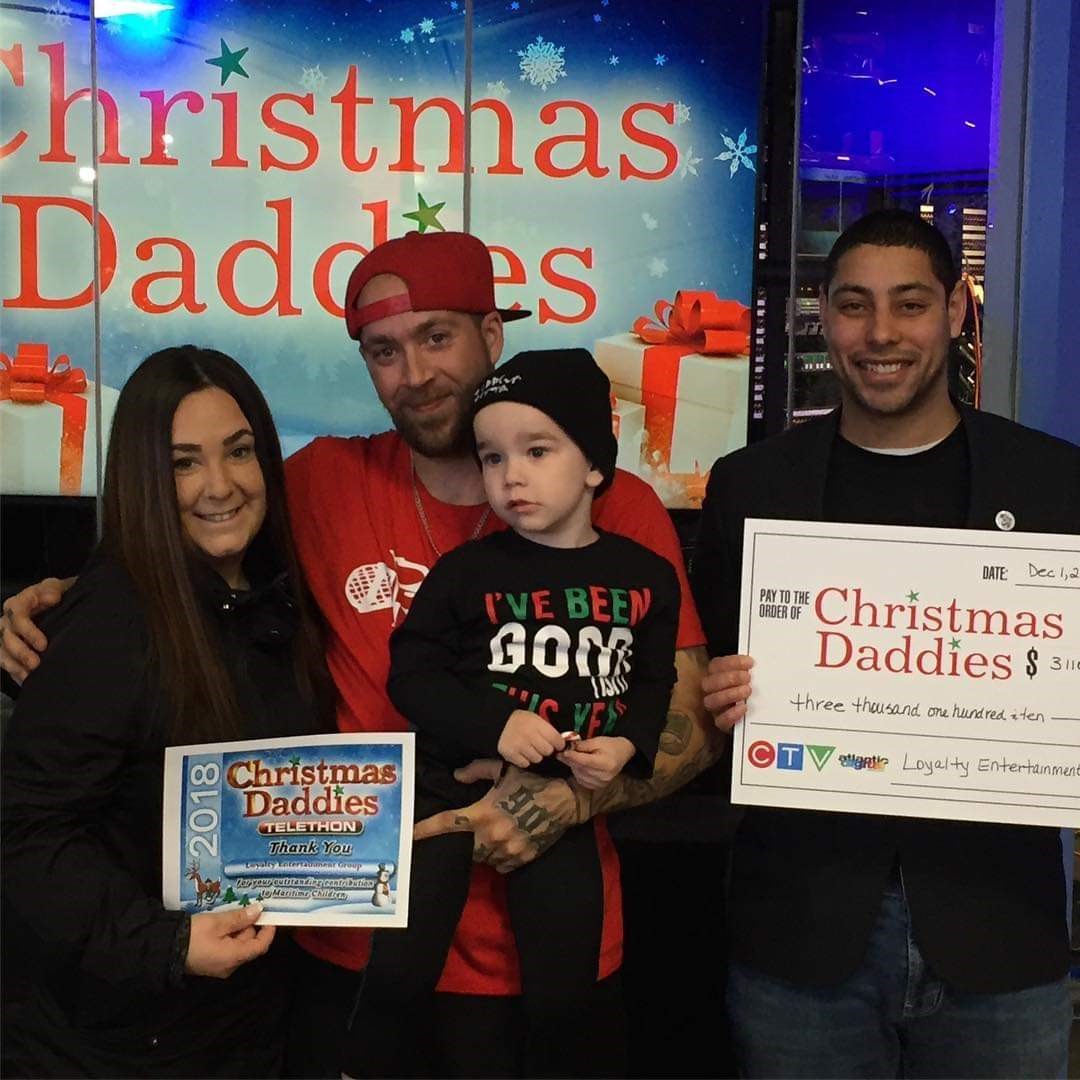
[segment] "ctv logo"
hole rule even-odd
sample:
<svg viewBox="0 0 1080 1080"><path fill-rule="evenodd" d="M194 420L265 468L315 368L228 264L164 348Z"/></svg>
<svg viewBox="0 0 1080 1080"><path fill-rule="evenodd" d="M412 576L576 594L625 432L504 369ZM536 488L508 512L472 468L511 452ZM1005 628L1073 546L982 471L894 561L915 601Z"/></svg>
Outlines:
<svg viewBox="0 0 1080 1080"><path fill-rule="evenodd" d="M751 765L758 768L768 768L775 764L778 769L802 771L804 767L804 750L820 773L835 752L835 747L805 744L780 742L775 745L765 740L757 740L748 747L747 757Z"/></svg>

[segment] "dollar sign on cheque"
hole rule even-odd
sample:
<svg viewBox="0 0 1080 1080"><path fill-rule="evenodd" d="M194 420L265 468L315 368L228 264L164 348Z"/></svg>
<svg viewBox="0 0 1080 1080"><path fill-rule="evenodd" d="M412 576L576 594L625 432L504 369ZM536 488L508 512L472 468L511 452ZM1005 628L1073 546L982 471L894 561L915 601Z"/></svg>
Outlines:
<svg viewBox="0 0 1080 1080"><path fill-rule="evenodd" d="M1030 648L1026 654L1027 662L1025 672L1029 678L1034 677L1038 670L1037 662L1038 658L1038 651L1034 648Z"/></svg>

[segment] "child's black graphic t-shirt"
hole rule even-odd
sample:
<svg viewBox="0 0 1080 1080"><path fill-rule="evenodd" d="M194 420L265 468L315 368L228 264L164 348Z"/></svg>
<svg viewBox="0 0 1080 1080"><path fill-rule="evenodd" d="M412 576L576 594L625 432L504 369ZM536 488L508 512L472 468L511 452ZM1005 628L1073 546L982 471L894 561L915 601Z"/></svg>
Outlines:
<svg viewBox="0 0 1080 1080"><path fill-rule="evenodd" d="M537 544L508 529L462 546L440 558L421 587L404 622L391 637L391 670L387 689L395 706L417 729L420 751L453 768L479 757L497 757L497 742L512 711L522 708L539 714L561 732L575 731L585 738L601 735L624 736L637 750L625 769L629 775L649 777L675 679L674 657L680 602L678 578L670 563L632 540L604 531L587 547L566 549Z"/></svg>

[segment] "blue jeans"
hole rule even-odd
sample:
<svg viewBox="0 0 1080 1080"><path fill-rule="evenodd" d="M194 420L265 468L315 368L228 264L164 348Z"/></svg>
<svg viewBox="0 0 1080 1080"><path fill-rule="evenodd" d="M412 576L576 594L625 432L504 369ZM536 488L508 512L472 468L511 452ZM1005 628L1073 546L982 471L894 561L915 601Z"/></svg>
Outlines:
<svg viewBox="0 0 1080 1080"><path fill-rule="evenodd" d="M1003 994L964 993L943 984L927 967L912 936L908 908L899 882L887 889L864 962L855 974L836 987L801 986L772 977L747 966L732 964L729 971L728 1000L737 1057L742 1076L800 1078L1058 1078L1066 1075L1071 1008L1066 980Z"/></svg>

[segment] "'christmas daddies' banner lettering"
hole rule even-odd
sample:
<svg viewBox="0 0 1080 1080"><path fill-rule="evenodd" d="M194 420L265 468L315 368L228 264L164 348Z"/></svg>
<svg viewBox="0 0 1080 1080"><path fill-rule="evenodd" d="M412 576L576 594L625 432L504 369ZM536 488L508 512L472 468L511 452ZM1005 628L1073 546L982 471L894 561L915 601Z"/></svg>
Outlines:
<svg viewBox="0 0 1080 1080"><path fill-rule="evenodd" d="M714 457L744 441L763 18L761 5L733 1L666 11L632 0L553 5L531 0L475 6L471 111L466 111L463 1L318 4L241 0L224 11L179 2L153 16L123 15L97 19L102 365L94 358L88 4L56 2L41 11L5 9L0 54L4 188L0 216L13 258L2 261L1 491L93 493L93 421L61 469L61 442L72 430L64 401L10 393L27 356L46 356L43 387L61 355L86 378L83 402L94 412L98 381L108 408L138 360L155 349L187 340L219 348L240 358L267 394L289 451L319 434L381 431L388 423L342 325L340 302L351 266L371 246L407 231L463 228L466 124L471 131L472 229L492 250L500 305L530 308L534 319L508 328L507 349L573 344L593 347L615 384L621 464L648 477L672 504L692 504ZM719 352L710 331L734 333ZM634 334L639 319L653 335Z"/></svg>
<svg viewBox="0 0 1080 1080"><path fill-rule="evenodd" d="M747 519L745 531L739 650L756 659L747 716L734 730L733 802L908 816L1080 827L1080 537L1051 534L891 527Z"/></svg>

